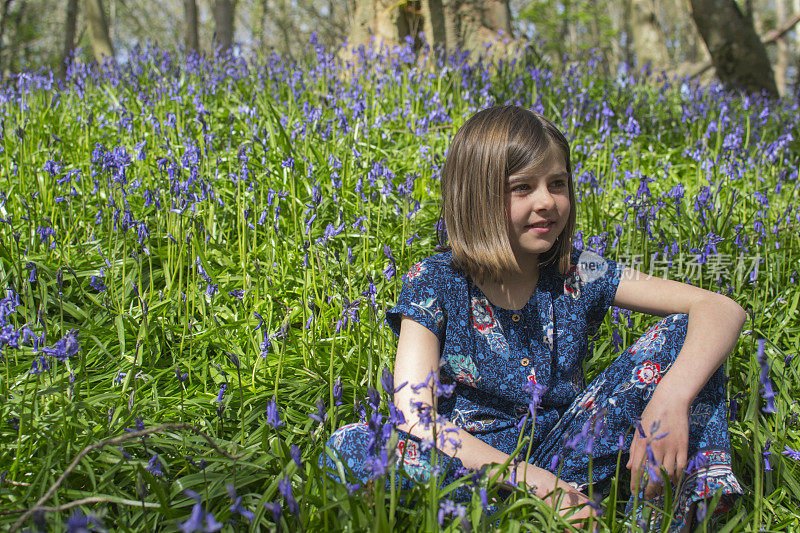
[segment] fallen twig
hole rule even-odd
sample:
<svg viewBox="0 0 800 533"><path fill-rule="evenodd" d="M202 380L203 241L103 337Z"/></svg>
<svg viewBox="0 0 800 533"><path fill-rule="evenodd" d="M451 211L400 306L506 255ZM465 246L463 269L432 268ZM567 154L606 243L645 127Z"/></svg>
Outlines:
<svg viewBox="0 0 800 533"><path fill-rule="evenodd" d="M42 504L46 502L71 472L75 469L82 459L90 452L108 445L115 445L125 441L166 430L189 430L204 438L214 450L230 460L237 460L245 456L244 454L232 455L218 447L204 432L187 423L168 423L146 429L134 431L91 444L84 448L38 501L31 507L24 511L23 515L13 524L10 530L13 533L35 512L39 510L47 510ZM136 502L136 505L142 505L142 502Z"/></svg>
<svg viewBox="0 0 800 533"><path fill-rule="evenodd" d="M83 505L98 503L113 503L137 507L160 508L160 504L107 496L92 496L69 502L56 507L48 507L44 506L38 508L39 511L50 512L59 512ZM0 511L0 515L7 515L20 514L26 512L26 509L19 509L21 510Z"/></svg>

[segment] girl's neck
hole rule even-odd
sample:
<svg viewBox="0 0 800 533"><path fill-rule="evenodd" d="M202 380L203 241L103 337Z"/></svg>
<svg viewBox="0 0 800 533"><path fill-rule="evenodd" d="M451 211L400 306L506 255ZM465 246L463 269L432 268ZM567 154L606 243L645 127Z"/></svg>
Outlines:
<svg viewBox="0 0 800 533"><path fill-rule="evenodd" d="M496 282L488 280L481 283L476 283L481 290L491 303L498 307L510 310L519 310L524 308L534 293L539 277L538 265L533 271L518 272L505 274L500 282Z"/></svg>

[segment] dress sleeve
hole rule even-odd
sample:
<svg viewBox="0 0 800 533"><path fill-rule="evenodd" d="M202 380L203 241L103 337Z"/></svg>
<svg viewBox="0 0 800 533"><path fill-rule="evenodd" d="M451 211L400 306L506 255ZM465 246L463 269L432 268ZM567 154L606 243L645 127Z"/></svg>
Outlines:
<svg viewBox="0 0 800 533"><path fill-rule="evenodd" d="M579 254L577 265L577 273L580 279L581 296L585 303L586 319L590 336L596 333L614 299L625 266L622 264L589 251L585 251Z"/></svg>
<svg viewBox="0 0 800 533"><path fill-rule="evenodd" d="M407 316L426 327L439 338L440 344L444 343L445 329L445 312L444 303L445 299L441 289L441 268L436 261L425 260L414 265L403 277L403 285L396 305L386 312L387 323L395 334L399 335L402 316Z"/></svg>

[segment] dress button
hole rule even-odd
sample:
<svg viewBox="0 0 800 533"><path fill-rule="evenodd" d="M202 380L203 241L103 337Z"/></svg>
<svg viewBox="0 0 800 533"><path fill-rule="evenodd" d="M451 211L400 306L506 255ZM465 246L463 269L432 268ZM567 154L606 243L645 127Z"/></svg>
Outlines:
<svg viewBox="0 0 800 533"><path fill-rule="evenodd" d="M515 314L512 315L512 320L515 322L519 322L521 318L520 315L515 313Z"/></svg>

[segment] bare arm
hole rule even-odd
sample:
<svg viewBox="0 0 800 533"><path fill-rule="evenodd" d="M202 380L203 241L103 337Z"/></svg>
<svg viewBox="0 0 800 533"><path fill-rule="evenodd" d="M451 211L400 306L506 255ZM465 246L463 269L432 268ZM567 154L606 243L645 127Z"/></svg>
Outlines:
<svg viewBox="0 0 800 533"><path fill-rule="evenodd" d="M650 276L629 268L623 273L614 301L617 306L635 311L662 316L672 313L688 313L688 326L684 343L675 361L659 383L642 415L642 426L648 434L654 421L662 424L658 431L668 433L665 438L650 442L656 459L675 482L680 478L687 463L688 441L688 411L693 400L735 346L746 317L744 310L735 302L725 296L686 284ZM646 454L647 439L640 438L637 432L631 447L627 468L634 470L631 481L631 491L637 490ZM658 484L647 484L646 496L650 497L661 489Z"/></svg>
<svg viewBox="0 0 800 533"><path fill-rule="evenodd" d="M422 402L427 405L436 406L436 400L430 387L422 387L415 390L410 386L425 382L431 372L438 376L439 362L439 340L430 330L405 315L402 320L394 372L396 386L405 382L409 383L394 395L394 405L404 414L406 423L398 428L422 439L428 439L436 443L436 447L449 456L459 458L466 468L478 469L484 465L507 463L509 456L482 441L468 432L456 426L449 420L438 423L435 428L437 437L434 441L434 427L430 426L426 429L421 421L417 410L410 407L413 402ZM534 488L534 494L544 499L558 487L566 492L561 503L561 511L587 501L583 495L548 471L523 462L517 466L516 479ZM590 514L590 507L585 507L573 516L583 518ZM552 496L549 503L554 505L556 498ZM494 474L500 467L495 467L489 473ZM444 442L440 435L446 435ZM461 444L454 447L453 442Z"/></svg>

